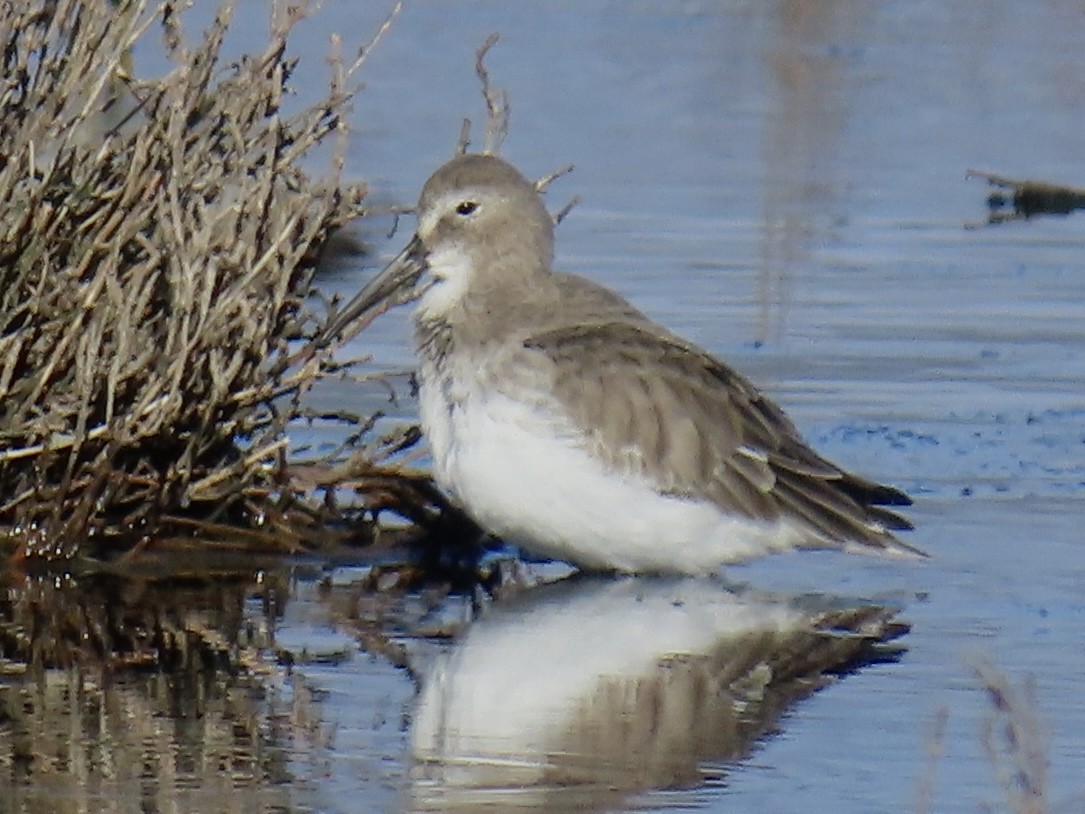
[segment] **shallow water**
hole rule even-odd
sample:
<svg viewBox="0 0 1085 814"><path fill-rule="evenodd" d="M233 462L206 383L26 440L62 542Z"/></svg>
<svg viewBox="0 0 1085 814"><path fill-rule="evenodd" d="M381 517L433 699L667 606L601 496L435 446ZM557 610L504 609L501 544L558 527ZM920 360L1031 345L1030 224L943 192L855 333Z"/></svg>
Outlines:
<svg viewBox="0 0 1085 814"><path fill-rule="evenodd" d="M935 811L971 811L1002 798L980 740L989 705L968 665L988 657L1018 680L1031 674L1049 739L1051 802L1064 801L1085 789L1085 705L1079 688L1085 665L1080 633L1085 615L1085 284L1081 220L1069 216L985 227L985 184L964 179L969 167L1081 185L1085 111L1085 17L1074 3L776 3L551 5L545 10L483 3L451 13L438 4L411 5L371 63L359 116L367 128L352 150L359 174L386 179L389 197L410 203L424 177L450 153L459 116L482 117L471 52L491 29L503 35L489 62L497 82L512 92L512 128L504 154L532 175L573 161L578 169L548 193L556 208L575 193L584 199L558 230L559 264L617 287L651 315L734 363L781 402L816 446L829 457L907 488L915 497L913 542L933 554L929 564L899 564L825 554L778 558L731 571L731 576L782 589L899 598L914 626L901 663L865 671L799 705L749 760L727 767L725 780L627 799L629 808L695 807L713 811L819 810L876 811L911 809L929 772L927 753L939 707L950 710L933 792ZM362 342L387 364L408 364L405 321L391 316ZM352 278L331 284L346 293L356 284Z"/></svg>
<svg viewBox="0 0 1085 814"><path fill-rule="evenodd" d="M1085 285L1082 220L1070 216L984 227L986 187L963 176L969 167L1084 185L1085 15L1077 2L829 2L455 4L412 2L370 58L355 108L348 171L373 181L378 200L410 204L425 177L452 152L462 116L484 117L473 67L474 49L495 29L503 35L489 62L495 81L512 93L512 129L503 154L534 176L573 161L578 170L551 188L554 208L576 193L584 199L558 230L558 264L616 287L656 318L732 362L781 403L818 449L835 461L906 488L915 497L913 542L933 555L921 565L825 554L780 557L732 570L728 576L776 591L876 598L899 603L912 626L901 661L867 668L791 707L750 753L698 752L681 778L629 786L648 790L580 799L586 809L909 811L930 774L927 753L939 708L949 709L942 755L934 773L934 811L976 811L984 801L1004 806L980 736L991 706L968 665L987 657L1017 680L1031 674L1047 736L1052 807L1085 791L1085 646ZM259 787L261 810L341 812L432 807L432 779L411 760L411 724L425 694L383 655L364 653L296 667L292 678L310 695L317 735L275 740L284 772L240 773L231 788ZM348 45L374 30L387 9L339 0L304 24L295 43L307 82L322 82L327 36L338 30ZM334 638L351 651L302 585L276 627L290 644ZM354 342L384 368L410 366L406 315L393 313ZM411 419L413 404L342 385L315 394L321 404L380 407ZM423 683L454 647L424 637L404 639ZM256 47L263 35L264 3L240 2L237 46ZM377 253L388 256L405 242L410 225L386 242L387 219L366 231ZM323 281L327 291L352 292L370 269L341 269ZM513 625L529 649L542 627L524 620ZM170 811L171 799L151 797L146 810ZM325 440L332 432L299 432L298 443Z"/></svg>

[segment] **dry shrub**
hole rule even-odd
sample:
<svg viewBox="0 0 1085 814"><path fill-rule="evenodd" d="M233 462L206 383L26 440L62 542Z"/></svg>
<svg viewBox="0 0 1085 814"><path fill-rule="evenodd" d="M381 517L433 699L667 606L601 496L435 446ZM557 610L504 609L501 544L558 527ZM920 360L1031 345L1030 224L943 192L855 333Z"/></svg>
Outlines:
<svg viewBox="0 0 1085 814"><path fill-rule="evenodd" d="M187 524L271 529L267 537L297 543L295 513L312 517L313 508L297 501L285 468L286 424L300 412L297 396L326 371L324 358L290 366L288 341L311 327L304 303L314 258L329 232L360 214L364 189L339 184L340 156L330 179L316 182L299 169L299 160L323 139L341 130L352 70L335 59L327 96L294 116L280 110L293 65L286 55L287 38L300 12L278 8L266 50L224 66L219 52L231 17L226 6L196 44L185 44L178 3L58 1L0 6L3 77L0 83L0 542L20 557L51 558L126 550ZM138 82L126 71L133 42L159 27L174 68L162 78Z"/></svg>

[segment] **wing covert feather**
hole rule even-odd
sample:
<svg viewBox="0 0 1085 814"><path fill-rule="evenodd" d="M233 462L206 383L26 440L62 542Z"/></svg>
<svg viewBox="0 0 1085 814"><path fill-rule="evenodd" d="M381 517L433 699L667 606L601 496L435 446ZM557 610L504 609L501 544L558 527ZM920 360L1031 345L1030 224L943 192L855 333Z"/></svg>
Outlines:
<svg viewBox="0 0 1085 814"><path fill-rule="evenodd" d="M617 472L648 477L664 493L712 501L726 511L768 521L784 515L802 519L821 538L838 543L855 540L880 547L901 546L886 530L911 528L905 519L877 505L907 505L911 502L901 491L853 476L822 458L807 445L789 418L747 380L714 357L648 322L616 321L598 324L570 326L539 333L524 341L524 349L546 354L551 361L552 391L593 452Z"/></svg>

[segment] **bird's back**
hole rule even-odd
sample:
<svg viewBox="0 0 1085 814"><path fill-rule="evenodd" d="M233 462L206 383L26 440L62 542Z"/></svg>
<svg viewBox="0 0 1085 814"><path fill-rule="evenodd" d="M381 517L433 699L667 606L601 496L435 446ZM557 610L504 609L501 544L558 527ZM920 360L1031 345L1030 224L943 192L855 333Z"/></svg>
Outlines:
<svg viewBox="0 0 1085 814"><path fill-rule="evenodd" d="M895 538L891 531L912 528L906 519L883 506L904 506L911 502L902 491L860 478L832 464L811 449L786 414L740 374L710 354L652 321L617 293L583 277L555 273L552 308L542 311L532 305L526 311L531 317L510 316L510 323L519 335L516 342L501 341L515 352L493 355L505 368L494 372L485 385L498 391L535 390L532 398L573 428L576 441L617 476L646 478L661 494L711 503L724 512L756 521L792 520L809 531L808 547L876 549L894 553L918 553Z"/></svg>

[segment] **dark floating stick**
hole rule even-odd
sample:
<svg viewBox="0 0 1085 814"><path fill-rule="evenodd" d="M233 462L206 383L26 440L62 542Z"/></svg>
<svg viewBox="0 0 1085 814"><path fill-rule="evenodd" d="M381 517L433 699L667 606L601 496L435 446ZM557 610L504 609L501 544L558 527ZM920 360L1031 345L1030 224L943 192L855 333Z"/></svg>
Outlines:
<svg viewBox="0 0 1085 814"><path fill-rule="evenodd" d="M1067 215L1076 210L1085 208L1085 188L1081 188L1025 179L1015 179L993 173L969 169L965 178L982 178L994 189L988 194L987 203L989 211L988 222L992 224L1042 215Z"/></svg>

